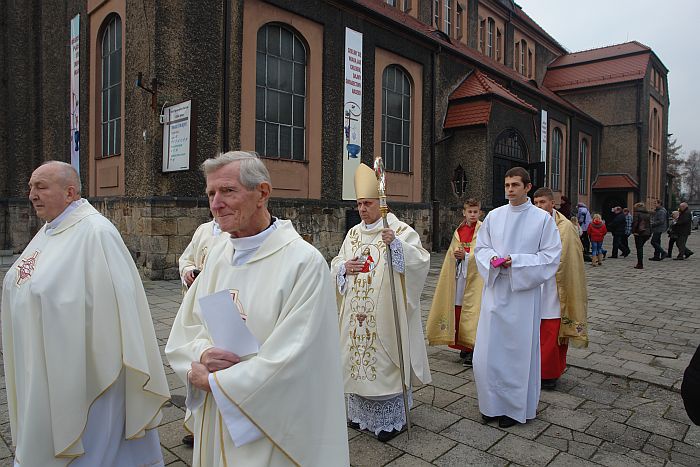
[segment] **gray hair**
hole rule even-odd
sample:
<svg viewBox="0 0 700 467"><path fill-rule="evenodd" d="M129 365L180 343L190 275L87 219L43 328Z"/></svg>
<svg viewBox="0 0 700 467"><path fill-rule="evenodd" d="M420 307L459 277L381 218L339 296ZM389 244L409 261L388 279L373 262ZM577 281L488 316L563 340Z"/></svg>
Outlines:
<svg viewBox="0 0 700 467"><path fill-rule="evenodd" d="M58 170L58 175L61 181L66 185L63 186L74 186L79 196L82 188L79 174L76 169L72 165L62 161L50 160L41 164L41 166L50 165L56 167Z"/></svg>
<svg viewBox="0 0 700 467"><path fill-rule="evenodd" d="M201 167L205 177L231 163L238 162L240 166L239 182L248 190L252 190L261 183L267 183L272 186L270 175L268 170L256 152L250 151L229 151L216 157L205 160Z"/></svg>

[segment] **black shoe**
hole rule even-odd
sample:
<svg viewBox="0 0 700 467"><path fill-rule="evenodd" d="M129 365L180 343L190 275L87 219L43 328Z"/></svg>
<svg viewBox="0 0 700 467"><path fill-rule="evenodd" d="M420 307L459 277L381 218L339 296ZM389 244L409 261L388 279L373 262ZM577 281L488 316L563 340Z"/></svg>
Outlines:
<svg viewBox="0 0 700 467"><path fill-rule="evenodd" d="M686 259L693 255L694 253L695 252L689 251L686 250L685 257Z"/></svg>
<svg viewBox="0 0 700 467"><path fill-rule="evenodd" d="M608 251L604 251L602 254L604 259L606 258L607 252Z"/></svg>
<svg viewBox="0 0 700 467"><path fill-rule="evenodd" d="M662 251L661 254L660 259L662 260L669 256L668 255L665 251Z"/></svg>
<svg viewBox="0 0 700 467"><path fill-rule="evenodd" d="M193 435L189 434L182 438L182 443L186 446L192 448L194 444L194 439Z"/></svg>
<svg viewBox="0 0 700 467"><path fill-rule="evenodd" d="M467 351L461 350L459 356L460 360L463 360L467 357L468 353Z"/></svg>
<svg viewBox="0 0 700 467"><path fill-rule="evenodd" d="M463 362L463 366L467 368L471 368L473 365L473 352L467 352L467 354L464 358Z"/></svg>
<svg viewBox="0 0 700 467"><path fill-rule="evenodd" d="M403 430L394 430L390 431L380 431L378 435L377 434L377 439L381 442L385 443L389 441L399 435Z"/></svg>
<svg viewBox="0 0 700 467"><path fill-rule="evenodd" d="M487 423L498 420L499 418L500 417L494 416L493 417L482 414L481 413L481 417L483 421Z"/></svg>
<svg viewBox="0 0 700 467"><path fill-rule="evenodd" d="M348 420L347 425L348 427L359 431L361 430L360 424L355 422L349 421Z"/></svg>
<svg viewBox="0 0 700 467"><path fill-rule="evenodd" d="M555 390L558 379L542 379L541 382L541 388L544 390Z"/></svg>
<svg viewBox="0 0 700 467"><path fill-rule="evenodd" d="M625 253L627 254L622 254L622 257L625 258L628 256L629 256L630 253Z"/></svg>
<svg viewBox="0 0 700 467"><path fill-rule="evenodd" d="M504 416L499 417L499 421L498 426L501 428L508 428L513 426L519 423L519 422L509 417L504 415Z"/></svg>
<svg viewBox="0 0 700 467"><path fill-rule="evenodd" d="M662 259L658 257L651 257L653 258L648 258L649 261L661 261Z"/></svg>
<svg viewBox="0 0 700 467"><path fill-rule="evenodd" d="M673 259L675 260L685 260L685 257L681 256L677 256L677 257Z"/></svg>

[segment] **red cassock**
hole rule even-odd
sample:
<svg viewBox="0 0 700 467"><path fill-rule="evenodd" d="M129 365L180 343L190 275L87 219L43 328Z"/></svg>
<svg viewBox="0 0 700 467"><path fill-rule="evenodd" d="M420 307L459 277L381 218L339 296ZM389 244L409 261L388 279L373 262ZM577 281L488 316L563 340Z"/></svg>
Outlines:
<svg viewBox="0 0 700 467"><path fill-rule="evenodd" d="M560 377L566 368L566 356L568 344L558 344L558 338L561 319L542 319L540 329L541 359L541 379L556 379Z"/></svg>

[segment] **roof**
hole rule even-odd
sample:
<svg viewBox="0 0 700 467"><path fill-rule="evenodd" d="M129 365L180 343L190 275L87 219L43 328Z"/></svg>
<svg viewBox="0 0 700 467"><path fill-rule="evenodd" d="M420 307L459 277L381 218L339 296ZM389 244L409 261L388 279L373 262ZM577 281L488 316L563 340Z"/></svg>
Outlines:
<svg viewBox="0 0 700 467"><path fill-rule="evenodd" d="M511 104L524 108L533 112L537 112L537 109L520 98L477 69L472 73L468 75L465 79L450 96L448 100L453 101L465 98L481 96L488 96L501 98Z"/></svg>
<svg viewBox="0 0 700 467"><path fill-rule="evenodd" d="M514 11L517 17L518 17L526 24L543 36L554 45L559 48L563 52L567 52L566 48L564 47L532 19L519 5L515 4L515 9Z"/></svg>
<svg viewBox="0 0 700 467"><path fill-rule="evenodd" d="M446 129L470 126L483 125L487 125L489 121L492 107L492 102L488 100L478 100L461 103L450 104L447 113L443 127Z"/></svg>
<svg viewBox="0 0 700 467"><path fill-rule="evenodd" d="M643 79L646 75L651 55L651 49L633 40L633 42L570 54L558 58L549 66L543 84L553 91L559 91L632 81Z"/></svg>
<svg viewBox="0 0 700 467"><path fill-rule="evenodd" d="M413 33L416 33L450 51L469 60L469 61L489 70L492 74L496 74L515 83L526 91L541 97L552 103L586 118L591 121L600 124L597 120L563 98L544 86L538 86L516 71L486 56L458 41L454 43L448 39L443 33L394 7L388 5L382 0L354 0L353 3L402 25Z"/></svg>
<svg viewBox="0 0 700 467"><path fill-rule="evenodd" d="M628 174L623 173L619 174L599 174L592 186L593 189L603 190L610 189L634 189L638 188L638 183Z"/></svg>

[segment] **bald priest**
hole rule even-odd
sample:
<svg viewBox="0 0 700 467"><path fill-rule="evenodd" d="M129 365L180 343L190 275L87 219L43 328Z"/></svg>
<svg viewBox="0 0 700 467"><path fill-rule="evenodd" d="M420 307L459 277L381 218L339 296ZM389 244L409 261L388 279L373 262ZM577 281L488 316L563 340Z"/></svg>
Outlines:
<svg viewBox="0 0 700 467"><path fill-rule="evenodd" d="M15 452L15 466L105 466L164 465L156 428L161 418L161 407L170 397L144 289L131 256L115 227L80 196L80 179L74 168L64 162L50 161L36 169L29 180L29 197L38 217L46 222L7 273L3 283L2 306L2 329L4 364L10 425Z"/></svg>

